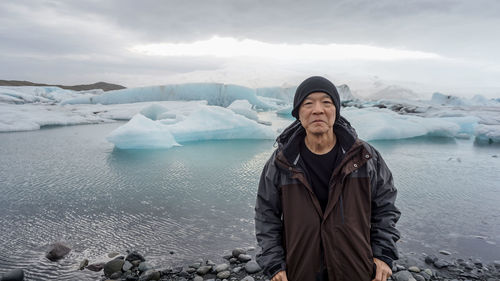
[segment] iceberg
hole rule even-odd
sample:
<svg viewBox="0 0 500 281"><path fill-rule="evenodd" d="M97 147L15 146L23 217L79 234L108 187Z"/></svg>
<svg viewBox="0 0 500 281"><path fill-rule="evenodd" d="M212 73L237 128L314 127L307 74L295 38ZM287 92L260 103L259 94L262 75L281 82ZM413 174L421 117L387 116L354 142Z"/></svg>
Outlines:
<svg viewBox="0 0 500 281"><path fill-rule="evenodd" d="M169 148L177 145L195 141L216 140L239 139L274 139L277 135L275 131L268 126L260 124L241 115L235 113L229 109L217 106L207 106L200 107L181 120L170 124L163 122L165 120L153 120L141 114L136 115L126 124L118 128L107 137L108 141L114 143L116 147L123 149L140 149ZM151 108L144 112L151 112Z"/></svg>
<svg viewBox="0 0 500 281"><path fill-rule="evenodd" d="M252 111L252 106L248 101L244 100L237 100L232 103L232 104L228 106L228 110L229 109L236 113L246 117L252 120L258 121L258 117L257 113L253 110Z"/></svg>
<svg viewBox="0 0 500 281"><path fill-rule="evenodd" d="M95 95L95 92L90 92L86 91L82 92L76 92L71 90L67 90L52 86L0 86L0 102L21 104L28 103L58 103L66 99L71 99L82 96Z"/></svg>
<svg viewBox="0 0 500 281"><path fill-rule="evenodd" d="M462 98L450 95L447 95L437 92L432 95L430 102L436 104L444 106L500 106L500 103L495 99L488 99L480 95L476 95L470 99Z"/></svg>
<svg viewBox="0 0 500 281"><path fill-rule="evenodd" d="M174 84L168 85L126 89L110 91L100 95L81 97L63 101L62 104L116 104L131 103L153 101L179 101L206 100L209 105L216 105L226 107L236 100L246 100L251 104L259 108L266 110L274 109L274 106L263 101L257 97L256 90L242 86L216 83L192 83L190 84Z"/></svg>
<svg viewBox="0 0 500 281"><path fill-rule="evenodd" d="M297 86L293 87L274 87L256 88L256 95L263 97L277 99L283 101L287 103L293 103L293 101ZM344 84L336 86L341 101L348 101L357 99L352 95L349 85Z"/></svg>
<svg viewBox="0 0 500 281"><path fill-rule="evenodd" d="M146 117L141 114L136 114L130 121L111 132L106 139L113 143L117 148L124 149L146 149L169 148L179 145L173 136L170 132L168 127Z"/></svg>
<svg viewBox="0 0 500 281"><path fill-rule="evenodd" d="M418 116L406 115L401 115L387 109L372 108L359 109L355 108L347 108L340 113L347 118L356 130L361 138L368 141L373 140L379 140L400 139L424 136L430 136L453 137L460 133L465 133L469 132L465 123L473 120L471 119L457 119L431 118L426 118ZM464 131L460 131L463 126Z"/></svg>
<svg viewBox="0 0 500 281"><path fill-rule="evenodd" d="M500 143L500 125L487 125L481 124L474 128L476 129L475 130L476 142L481 143L486 143L490 144L495 143Z"/></svg>

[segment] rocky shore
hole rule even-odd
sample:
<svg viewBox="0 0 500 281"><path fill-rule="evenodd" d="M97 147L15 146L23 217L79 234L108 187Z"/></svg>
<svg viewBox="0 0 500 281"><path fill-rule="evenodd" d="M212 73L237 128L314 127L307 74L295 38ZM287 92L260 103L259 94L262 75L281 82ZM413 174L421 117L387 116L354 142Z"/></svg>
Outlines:
<svg viewBox="0 0 500 281"><path fill-rule="evenodd" d="M190 280L197 281L245 281L268 280L255 260L255 247L233 249L232 252L220 258L218 262L210 260L199 259L182 266L159 269L154 267L139 253L135 251L129 251L125 254L113 253L108 254L109 261L100 263L93 263L86 259L80 262L77 270L89 270L103 273L101 281L147 281L152 280L175 281L186 281ZM500 261L486 264L479 260L454 258L449 251L442 250L434 254L427 255L403 254L400 260L394 262L393 269L393 276L388 280L397 281L423 281L436 280L459 281L473 280L500 281ZM55 261L63 258L71 250L66 246L56 243L47 253L47 259ZM25 280L23 269L15 269L3 275L0 281L20 281Z"/></svg>

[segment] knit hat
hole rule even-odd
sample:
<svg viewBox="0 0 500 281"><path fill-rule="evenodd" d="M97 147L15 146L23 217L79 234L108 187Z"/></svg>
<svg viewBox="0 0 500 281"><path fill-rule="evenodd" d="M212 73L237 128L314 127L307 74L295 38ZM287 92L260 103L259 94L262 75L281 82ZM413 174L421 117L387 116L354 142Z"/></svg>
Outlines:
<svg viewBox="0 0 500 281"><path fill-rule="evenodd" d="M331 98L333 102L336 109L336 120L338 120L340 115L340 99L339 95L335 86L332 82L325 78L320 76L314 76L306 79L297 87L296 92L294 98L292 114L296 119L299 119L298 113L300 105L307 96L312 93L317 92L322 92L328 94Z"/></svg>

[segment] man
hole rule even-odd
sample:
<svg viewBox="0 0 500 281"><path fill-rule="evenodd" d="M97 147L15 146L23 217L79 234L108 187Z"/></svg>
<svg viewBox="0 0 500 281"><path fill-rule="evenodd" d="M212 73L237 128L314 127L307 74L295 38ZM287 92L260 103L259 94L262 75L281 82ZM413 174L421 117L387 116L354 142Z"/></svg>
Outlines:
<svg viewBox="0 0 500 281"><path fill-rule="evenodd" d="M277 139L278 147L265 165L260 180L255 211L256 236L261 250L257 257L258 262L272 281L339 281L359 281L368 280L385 281L392 273L392 261L398 258L395 242L400 238L395 226L401 214L394 204L397 192L393 184L392 174L380 155L371 145L359 139L347 120L340 116L340 99L335 86L328 80L322 77L315 76L307 79L299 85L295 94L292 115L298 119L282 132Z"/></svg>

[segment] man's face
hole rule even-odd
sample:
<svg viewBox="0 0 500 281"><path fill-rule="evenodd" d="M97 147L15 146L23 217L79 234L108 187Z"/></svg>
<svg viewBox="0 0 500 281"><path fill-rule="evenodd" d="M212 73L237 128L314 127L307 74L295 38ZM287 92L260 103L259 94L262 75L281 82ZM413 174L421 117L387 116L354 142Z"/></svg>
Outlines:
<svg viewBox="0 0 500 281"><path fill-rule="evenodd" d="M315 92L310 94L304 99L299 108L299 119L307 134L322 134L327 133L331 130L333 130L333 126L335 122L336 114L336 109L332 100L328 94L321 92Z"/></svg>

